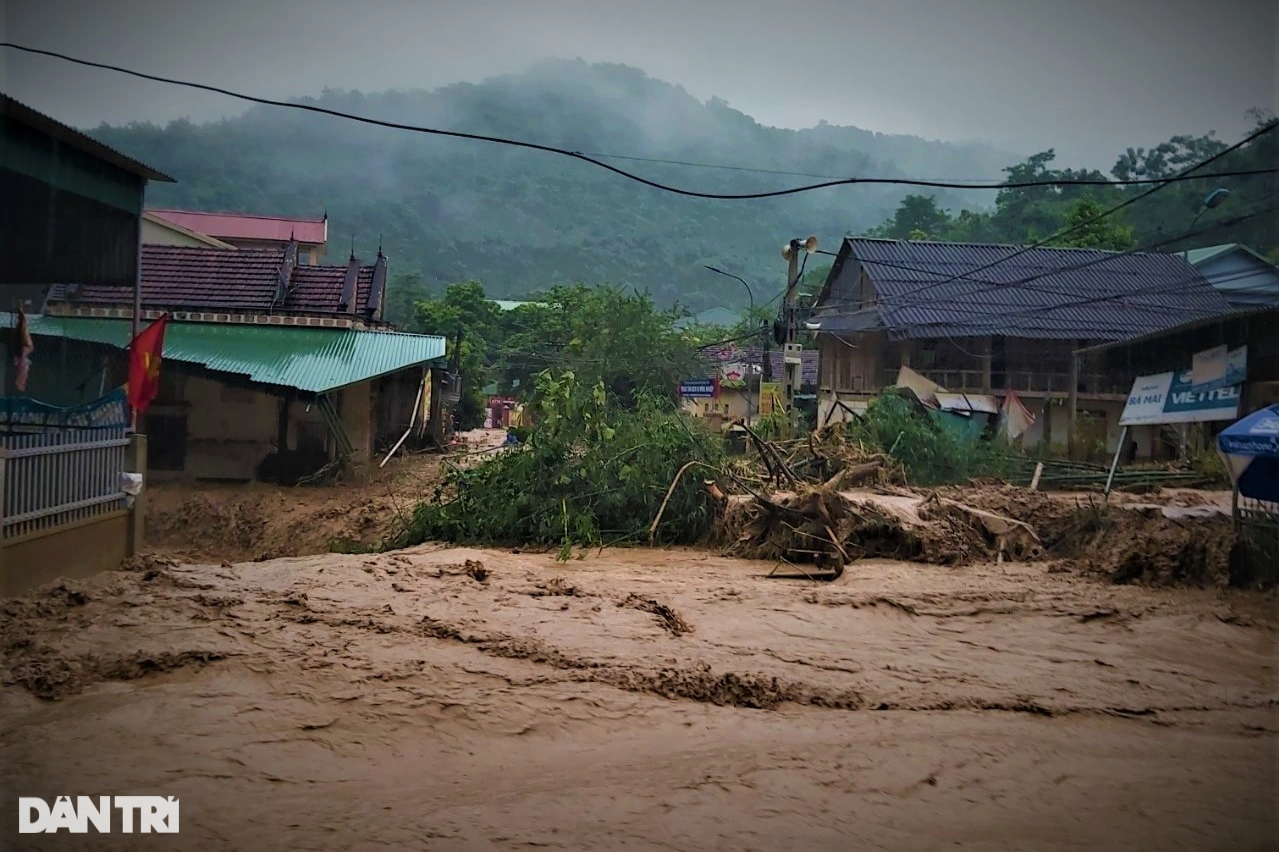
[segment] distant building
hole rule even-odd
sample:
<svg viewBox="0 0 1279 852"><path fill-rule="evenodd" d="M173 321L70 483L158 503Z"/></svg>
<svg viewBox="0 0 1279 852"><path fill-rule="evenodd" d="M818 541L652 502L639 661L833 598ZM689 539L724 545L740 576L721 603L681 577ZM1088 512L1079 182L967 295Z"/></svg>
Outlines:
<svg viewBox="0 0 1279 852"><path fill-rule="evenodd" d="M818 422L863 409L872 397L897 381L905 366L947 392L1004 398L1014 393L1036 418L1022 440L1070 447L1074 454L1104 456L1119 438L1118 422L1132 377L1107 371L1080 370L1074 351L1086 346L1145 334L1186 321L1210 318L1230 312L1231 306L1181 254L1133 254L1084 249L1035 248L1021 253L1013 246L846 238L815 305L809 327L816 331L821 359Z"/></svg>
<svg viewBox="0 0 1279 852"><path fill-rule="evenodd" d="M142 224L143 244L148 245L159 245L179 247L210 247L235 251L235 246L164 219L148 211L143 211Z"/></svg>
<svg viewBox="0 0 1279 852"><path fill-rule="evenodd" d="M761 383L764 379L764 351L758 348L729 346L704 352L701 361L703 375L689 378L716 378L719 382L719 395L712 398L687 398L682 401L683 410L692 416L714 421L722 427L739 419L755 420L760 414ZM810 349L802 352L800 396L816 392L819 372L819 352ZM769 349L767 355L771 381L780 385L784 372L784 356L779 349Z"/></svg>
<svg viewBox="0 0 1279 852"><path fill-rule="evenodd" d="M1279 269L1256 251L1241 244L1223 244L1187 251L1185 256L1189 263L1202 273L1206 280L1236 308L1248 308L1279 304Z"/></svg>
<svg viewBox="0 0 1279 852"><path fill-rule="evenodd" d="M297 243L297 261L299 265L317 265L325 254L327 242L327 213L320 219L291 218L237 213L218 213L160 208L148 208L144 223L143 242L154 245L191 245L188 234L202 235L239 249L283 250L291 243Z"/></svg>

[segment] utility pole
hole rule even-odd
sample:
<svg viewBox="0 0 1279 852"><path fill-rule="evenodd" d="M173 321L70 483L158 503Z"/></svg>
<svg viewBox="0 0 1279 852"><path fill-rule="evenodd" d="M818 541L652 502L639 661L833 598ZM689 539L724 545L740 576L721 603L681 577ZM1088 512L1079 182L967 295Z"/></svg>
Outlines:
<svg viewBox="0 0 1279 852"><path fill-rule="evenodd" d="M784 401L790 423L793 427L797 421L797 414L794 403L795 392L801 386L802 370L802 347L796 342L798 335L798 327L796 303L799 278L799 255L801 250L811 254L817 250L818 242L816 236L810 236L806 240L792 239L782 248L782 256L787 262L787 286L784 297L782 332Z"/></svg>

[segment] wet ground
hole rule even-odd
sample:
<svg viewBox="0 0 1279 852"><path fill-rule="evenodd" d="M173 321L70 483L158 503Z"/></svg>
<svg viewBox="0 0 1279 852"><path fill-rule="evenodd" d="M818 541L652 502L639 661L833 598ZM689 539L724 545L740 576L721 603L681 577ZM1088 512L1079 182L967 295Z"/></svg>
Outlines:
<svg viewBox="0 0 1279 852"><path fill-rule="evenodd" d="M151 793L181 798L181 835L94 837L99 849L780 850L1000 850L1273 849L1279 825L1276 771L1279 716L1274 597L1251 593L1115 586L1059 562L944 567L863 559L832 585L763 579L770 565L715 557L699 551L613 550L558 565L551 556L426 548L375 556L329 555L233 565L152 564L0 603L0 755L8 796ZM84 838L23 835L21 848L84 849Z"/></svg>

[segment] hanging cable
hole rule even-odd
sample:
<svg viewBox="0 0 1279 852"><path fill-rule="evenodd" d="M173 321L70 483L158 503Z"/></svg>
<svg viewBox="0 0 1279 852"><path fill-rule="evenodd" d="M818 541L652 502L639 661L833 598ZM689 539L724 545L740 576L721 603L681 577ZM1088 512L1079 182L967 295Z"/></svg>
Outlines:
<svg viewBox="0 0 1279 852"><path fill-rule="evenodd" d="M145 73L109 64L90 61L52 51L1 41L0 47L127 75L159 83L206 91L257 104L309 112L381 127L445 137L492 143L548 153L575 159L652 188L686 197L716 200L754 200L787 196L843 185L892 185L952 189L1002 190L1049 186L1107 186L1155 184L1154 190L1168 184L1190 179L1184 174L1167 178L1148 178L1123 181L1071 179L1052 181L1010 182L979 184L897 178L849 177L777 190L747 193L716 193L691 190L654 181L616 167L584 153L528 141L406 124L361 116L312 104L284 101L246 94L215 86ZM1233 177L1279 173L1279 167L1216 173L1210 177ZM1198 169L1222 155L1218 155L1193 168Z"/></svg>

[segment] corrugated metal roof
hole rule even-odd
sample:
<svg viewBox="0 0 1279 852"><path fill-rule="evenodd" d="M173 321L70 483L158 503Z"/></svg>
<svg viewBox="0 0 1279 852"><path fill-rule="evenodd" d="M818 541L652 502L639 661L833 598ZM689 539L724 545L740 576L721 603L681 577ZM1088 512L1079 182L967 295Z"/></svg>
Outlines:
<svg viewBox="0 0 1279 852"><path fill-rule="evenodd" d="M1233 243L1205 247L1188 250L1185 255L1189 263L1196 265L1218 256L1232 252L1239 248L1239 244Z"/></svg>
<svg viewBox="0 0 1279 852"><path fill-rule="evenodd" d="M1023 338L1112 340L1150 332L1186 321L1229 312L1229 303L1179 254L1120 253L1088 249L1036 248L1012 258L1018 247L995 245L846 238L819 307L838 314L859 311L859 272L864 269L873 284L878 301L874 308L893 339L996 334ZM823 320L823 330L840 324Z"/></svg>
<svg viewBox="0 0 1279 852"><path fill-rule="evenodd" d="M46 135L98 158L122 170L149 180L174 183L175 179L146 165L31 107L5 94L0 91L0 115L5 115Z"/></svg>
<svg viewBox="0 0 1279 852"><path fill-rule="evenodd" d="M1151 341L1218 323L1231 322L1242 319L1262 318L1269 314L1273 314L1272 320L1279 324L1279 305L1266 305L1257 307L1239 308L1222 315L1194 320L1148 333L1092 345L1075 350L1075 354L1092 354Z"/></svg>
<svg viewBox="0 0 1279 852"><path fill-rule="evenodd" d="M208 236L220 239L235 239L286 242L292 239L305 244L324 244L327 240L327 219L308 219L267 216L251 214L192 211L164 208L147 208L147 212L159 218Z"/></svg>
<svg viewBox="0 0 1279 852"><path fill-rule="evenodd" d="M445 357L445 342L443 337L380 331L231 324L171 322L166 331L162 357L203 367L209 370L239 375L258 383L317 393L324 393ZM32 334L126 347L131 337L129 320L65 317L33 316L29 318ZM7 316L8 325L13 325L12 315Z"/></svg>

